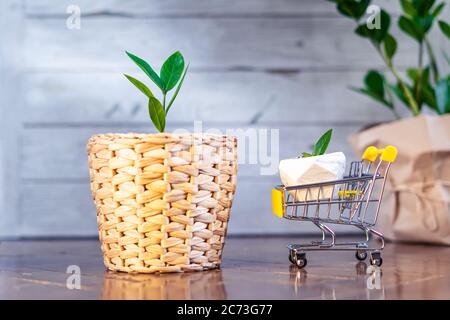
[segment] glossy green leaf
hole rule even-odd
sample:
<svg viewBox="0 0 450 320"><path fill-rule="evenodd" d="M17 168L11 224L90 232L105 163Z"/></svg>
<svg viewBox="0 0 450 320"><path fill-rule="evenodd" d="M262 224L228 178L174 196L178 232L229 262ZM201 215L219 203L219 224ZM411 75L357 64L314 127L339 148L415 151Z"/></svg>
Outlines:
<svg viewBox="0 0 450 320"><path fill-rule="evenodd" d="M397 48L397 42L393 36L389 34L388 33L384 39L384 50L386 57L391 61L396 52Z"/></svg>
<svg viewBox="0 0 450 320"><path fill-rule="evenodd" d="M435 0L413 0L412 2L414 6L416 9L417 15L420 16L424 17L425 16L429 13L429 11L433 6L435 2Z"/></svg>
<svg viewBox="0 0 450 320"><path fill-rule="evenodd" d="M161 79L160 78L148 63L144 60L126 51L126 54L137 64L152 81L162 90L164 90L164 85Z"/></svg>
<svg viewBox="0 0 450 320"><path fill-rule="evenodd" d="M329 129L323 134L315 144L313 154L314 156L321 155L325 154L326 151L330 142L332 135L332 129Z"/></svg>
<svg viewBox="0 0 450 320"><path fill-rule="evenodd" d="M433 103L431 96L425 97L426 94L429 94L428 90L430 86L429 79L430 81L430 68L428 65L426 68L422 69L415 68L411 68L407 69L407 76L411 80L413 84L412 89L413 95L418 106L420 110L424 101L428 101L429 106L433 107L432 103Z"/></svg>
<svg viewBox="0 0 450 320"><path fill-rule="evenodd" d="M423 101L429 108L438 113L437 103L436 101L435 92L433 88L429 85L424 85L424 86L422 89L422 95Z"/></svg>
<svg viewBox="0 0 450 320"><path fill-rule="evenodd" d="M129 75L125 74L123 75L134 85L143 93L149 98L154 96L150 89L143 83L137 79L136 79Z"/></svg>
<svg viewBox="0 0 450 320"><path fill-rule="evenodd" d="M356 34L362 37L370 39L371 37L371 30L369 30L366 24L360 24L362 25L358 25L356 29L354 31Z"/></svg>
<svg viewBox="0 0 450 320"><path fill-rule="evenodd" d="M448 39L450 39L450 25L444 21L441 20L437 23L439 23L439 26L441 30Z"/></svg>
<svg viewBox="0 0 450 320"><path fill-rule="evenodd" d="M416 25L420 30L423 35L425 35L431 28L433 21L433 17L430 15L426 15L428 16L420 17L416 17L414 18L414 22Z"/></svg>
<svg viewBox="0 0 450 320"><path fill-rule="evenodd" d="M166 92L174 88L180 79L182 75L184 68L185 64L184 59L181 53L177 51L170 56L164 63L161 68L160 76L162 81L164 85L164 91Z"/></svg>
<svg viewBox="0 0 450 320"><path fill-rule="evenodd" d="M423 34L420 29L412 19L404 16L401 16L398 21L398 24L401 30L407 34L411 37L420 42L423 38Z"/></svg>
<svg viewBox="0 0 450 320"><path fill-rule="evenodd" d="M314 155L311 154L306 152L302 152L302 157L304 158L311 157Z"/></svg>
<svg viewBox="0 0 450 320"><path fill-rule="evenodd" d="M371 69L366 75L364 79L365 88L350 88L354 91L368 96L377 101L381 103L390 109L394 108L392 101L388 100L386 97L385 83L385 79L383 75L377 71Z"/></svg>
<svg viewBox="0 0 450 320"><path fill-rule="evenodd" d="M445 6L445 3L443 2L441 3L440 3L432 10L431 15L433 18L437 18L440 14Z"/></svg>
<svg viewBox="0 0 450 320"><path fill-rule="evenodd" d="M163 132L165 128L165 112L163 107L159 100L153 97L150 97L149 100L148 104L149 114L152 121L155 126L158 130L158 131Z"/></svg>
<svg viewBox="0 0 450 320"><path fill-rule="evenodd" d="M344 15L356 19L354 20L359 20L365 13L367 8L369 5L371 1L369 0L362 0L358 1L352 0L346 0L344 1L338 1L337 3L337 7L338 11Z"/></svg>
<svg viewBox="0 0 450 320"><path fill-rule="evenodd" d="M178 86L171 99L168 105L167 104L166 113L167 114L171 107L178 94L180 90L187 72L189 67L189 64L188 64L183 74L181 79L178 84Z"/></svg>
<svg viewBox="0 0 450 320"><path fill-rule="evenodd" d="M437 108L439 114L443 114L450 113L450 80L448 79L442 79L436 84L435 91L435 92Z"/></svg>
<svg viewBox="0 0 450 320"><path fill-rule="evenodd" d="M420 72L420 70L416 68L408 68L406 72L407 75L409 79L411 79L413 82L414 83L418 81L418 77ZM422 70L422 78L424 81L424 83L427 83L429 81L430 73L430 69L431 68L427 67L423 69Z"/></svg>
<svg viewBox="0 0 450 320"><path fill-rule="evenodd" d="M434 90L430 82L431 76L431 67L428 66L422 70L421 81L421 85L415 84L414 90L418 90L419 87L420 89L420 103L424 103L433 110L437 112L437 107L435 95Z"/></svg>
<svg viewBox="0 0 450 320"><path fill-rule="evenodd" d="M411 79L414 83L416 80L418 75L418 71L417 68L408 68L406 72L407 75L409 79Z"/></svg>
<svg viewBox="0 0 450 320"><path fill-rule="evenodd" d="M417 12L415 6L413 5L411 0L402 0L400 1L403 12L407 15L411 17L417 15Z"/></svg>
<svg viewBox="0 0 450 320"><path fill-rule="evenodd" d="M365 95L369 97L382 104L390 109L392 109L394 108L393 103L385 99L385 97L379 95L374 92L373 92L366 88L356 88L352 87L351 90Z"/></svg>
<svg viewBox="0 0 450 320"><path fill-rule="evenodd" d="M364 79L364 82L367 88L371 91L375 93L380 96L384 96L384 78L379 72L374 70L370 70L367 74Z"/></svg>

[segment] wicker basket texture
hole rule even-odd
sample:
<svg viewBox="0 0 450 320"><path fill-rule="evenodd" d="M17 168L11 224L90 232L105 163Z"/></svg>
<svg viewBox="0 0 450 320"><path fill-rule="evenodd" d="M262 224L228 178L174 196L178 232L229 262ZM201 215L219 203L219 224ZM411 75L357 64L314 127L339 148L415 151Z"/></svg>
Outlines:
<svg viewBox="0 0 450 320"><path fill-rule="evenodd" d="M207 134L172 134L168 133L148 134L102 134L91 137L87 146L89 161L91 189L96 207L100 241L106 268L116 271L148 273L167 272L200 271L219 267L227 229L231 206L236 186L237 172L237 142L235 137Z"/></svg>

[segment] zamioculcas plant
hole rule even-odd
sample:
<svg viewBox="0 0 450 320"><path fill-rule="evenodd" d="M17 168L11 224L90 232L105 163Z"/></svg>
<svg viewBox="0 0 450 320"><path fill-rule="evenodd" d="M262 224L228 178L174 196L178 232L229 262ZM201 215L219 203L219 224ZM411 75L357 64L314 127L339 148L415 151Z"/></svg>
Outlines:
<svg viewBox="0 0 450 320"><path fill-rule="evenodd" d="M413 115L419 115L424 105L430 108L438 114L450 114L450 73L444 74L439 69L434 49L429 37L430 32L436 21L445 38L450 39L450 25L440 17L445 6L445 2L433 0L400 0L402 12L397 21L400 30L418 44L417 61L417 66L408 68L404 77L394 64L394 59L397 49L398 43L395 37L390 33L391 15L382 9L372 22L379 18L379 25L370 25L363 17L372 0L327 0L335 3L337 9L341 14L354 20L357 25L354 31L357 35L367 39L371 42L395 80L392 84L381 72L374 70L369 70L364 79L364 86L360 88L353 88L353 90L368 96L391 110L398 119L400 117L396 109L394 97L408 108ZM444 51L445 58L450 66L450 60Z"/></svg>
<svg viewBox="0 0 450 320"><path fill-rule="evenodd" d="M315 142L314 148L312 153L304 152L302 154L302 158L316 156L325 154L326 151L329 145L332 135L332 129L329 129L320 137L316 143Z"/></svg>
<svg viewBox="0 0 450 320"><path fill-rule="evenodd" d="M448 52L437 50L436 43L431 42L433 29L443 45L449 44L450 35L449 16L443 10L448 10L448 0L409 0L389 1L398 3L401 8L400 14L392 15L376 6L370 6L372 0L334 0L337 10L342 14L352 19L356 24L354 31L357 35L368 40L379 55L386 67L386 72L371 70L365 75L363 87L353 89L367 96L393 111L397 118L400 118L397 105L402 104L415 117L366 128L351 136L350 141L355 151L360 154L369 146L397 145L399 150L399 160L402 165L402 170L393 170L387 182L386 195L391 200L387 206L382 205L377 223L382 231L392 240L450 244L450 229L447 224L442 222L448 220L450 207L442 204L449 200L446 192L433 192L446 189L445 184L442 180L450 163L450 75L448 71L450 60L441 62L438 55L445 57ZM416 53L414 65L404 69L399 69L397 63L401 58L397 54L397 48L407 41L414 43L418 49L408 53ZM422 219L424 208L432 208L435 224L431 229ZM401 44L392 32L394 23L405 37ZM440 116L429 116L425 114L428 108ZM366 12L374 14L368 19L364 17ZM410 198L410 194L417 195Z"/></svg>
<svg viewBox="0 0 450 320"><path fill-rule="evenodd" d="M142 92L148 99L148 105L149 115L154 125L158 131L163 132L165 129L166 121L166 117L176 98L180 90L187 72L189 65L185 67L185 63L183 55L178 50L164 61L159 76L146 61L128 52L125 53L136 63L161 91L162 95L162 101L158 100L150 89L142 82L126 74L124 74L126 78ZM175 91L170 99L167 97L168 92L175 88L177 86Z"/></svg>

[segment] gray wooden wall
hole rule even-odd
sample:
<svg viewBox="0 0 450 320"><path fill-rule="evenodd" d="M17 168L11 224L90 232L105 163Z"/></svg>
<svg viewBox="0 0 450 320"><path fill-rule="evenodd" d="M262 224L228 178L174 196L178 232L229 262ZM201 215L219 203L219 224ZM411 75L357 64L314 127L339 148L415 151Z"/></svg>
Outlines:
<svg viewBox="0 0 450 320"><path fill-rule="evenodd" d="M0 101L1 105L0 192L0 237L37 236L90 236L96 234L95 212L89 193L85 148L89 135L101 132L153 131L147 115L145 100L122 76L125 71L144 79L123 51L128 50L146 58L158 66L173 51L180 50L191 63L191 68L169 118L169 129L191 128L194 120L201 120L211 128L280 128L280 158L289 157L309 148L314 140L328 127L336 128L331 150L341 150L352 155L346 138L366 123L393 119L389 112L371 101L348 90L349 85L359 85L367 68L384 68L368 42L353 35L353 22L337 14L332 4L324 0L153 0L149 1L89 0L1 0L0 19ZM240 167L238 187L230 227L231 234L284 233L310 230L309 226L277 220L270 213L270 188L279 181L277 175L260 176L258 165L244 165ZM408 40L400 43L398 65L402 68L416 60L416 44ZM70 30L66 26L68 4L80 5L81 13L81 30ZM397 1L380 1L384 5L397 12Z"/></svg>

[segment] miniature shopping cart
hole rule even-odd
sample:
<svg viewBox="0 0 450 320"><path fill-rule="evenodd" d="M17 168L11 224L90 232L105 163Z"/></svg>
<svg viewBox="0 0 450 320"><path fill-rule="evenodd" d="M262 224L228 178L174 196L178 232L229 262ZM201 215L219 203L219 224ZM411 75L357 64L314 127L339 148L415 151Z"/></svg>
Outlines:
<svg viewBox="0 0 450 320"><path fill-rule="evenodd" d="M290 220L309 221L319 228L322 234L321 240L305 244L289 244L289 261L301 268L307 265L306 251L321 250L336 250L355 251L356 260L364 261L370 253L370 264L378 266L382 265L381 251L384 247L384 239L383 234L373 228L377 220L387 177L390 166L395 161L397 154L397 149L391 145L381 149L371 146L366 149L362 156L362 160L351 163L349 174L341 180L337 180L289 187L281 185L276 187L272 190L272 206L273 212L276 216ZM331 227L336 225L342 225L353 226L363 231L365 235L364 240L356 242L336 242L336 232ZM378 241L378 245L369 244Z"/></svg>

